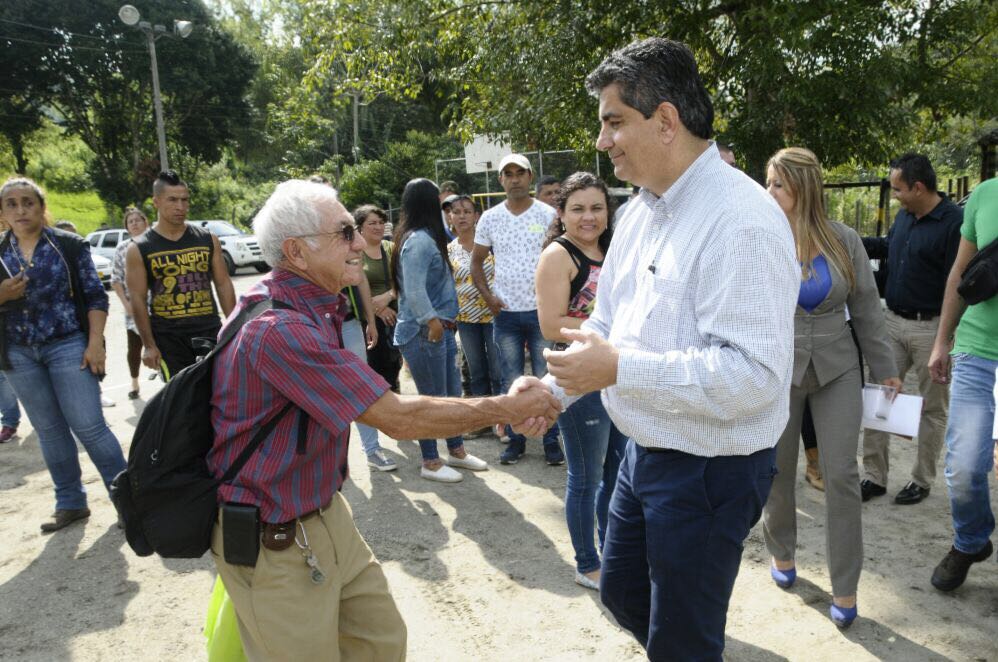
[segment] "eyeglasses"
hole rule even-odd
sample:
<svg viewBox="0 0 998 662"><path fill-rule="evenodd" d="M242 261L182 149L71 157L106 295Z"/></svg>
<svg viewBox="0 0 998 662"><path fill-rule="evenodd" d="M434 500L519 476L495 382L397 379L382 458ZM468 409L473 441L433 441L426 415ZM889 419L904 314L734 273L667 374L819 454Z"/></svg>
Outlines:
<svg viewBox="0 0 998 662"><path fill-rule="evenodd" d="M352 243L354 241L356 230L356 226L352 224L346 224L345 222L339 230L331 232L321 232L302 235L297 235L300 237L336 236L337 235L342 236L343 240L348 243Z"/></svg>

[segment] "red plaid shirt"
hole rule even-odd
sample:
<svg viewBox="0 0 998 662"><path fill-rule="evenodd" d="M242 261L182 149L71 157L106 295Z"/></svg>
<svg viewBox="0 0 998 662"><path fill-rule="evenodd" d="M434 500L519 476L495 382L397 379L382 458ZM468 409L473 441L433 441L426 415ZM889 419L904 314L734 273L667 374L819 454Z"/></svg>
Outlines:
<svg viewBox="0 0 998 662"><path fill-rule="evenodd" d="M290 400L297 404L246 463L232 482L219 487L219 501L259 505L262 522L287 521L328 503L348 475L347 456L350 423L389 389L388 383L342 345L341 330L345 300L286 270L276 269L244 295L226 322L226 326L240 310L268 297L292 306L292 310L275 308L246 323L239 333L216 357L213 378L212 419L216 440L207 458L208 468L219 479L249 442L255 432ZM298 448L298 427L302 410L309 415L305 448Z"/></svg>

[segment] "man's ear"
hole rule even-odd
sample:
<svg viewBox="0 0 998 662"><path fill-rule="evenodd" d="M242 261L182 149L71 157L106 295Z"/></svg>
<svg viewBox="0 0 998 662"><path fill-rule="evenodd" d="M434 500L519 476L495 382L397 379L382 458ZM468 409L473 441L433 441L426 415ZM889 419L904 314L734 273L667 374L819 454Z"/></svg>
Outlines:
<svg viewBox="0 0 998 662"><path fill-rule="evenodd" d="M304 256L302 244L300 238L293 237L285 239L282 245L282 252L289 264L300 270L304 271L307 267L307 261Z"/></svg>
<svg viewBox="0 0 998 662"><path fill-rule="evenodd" d="M678 110L671 102L662 102L655 111L653 117L658 123L659 134L662 140L666 144L672 143L678 133L681 123L679 116Z"/></svg>

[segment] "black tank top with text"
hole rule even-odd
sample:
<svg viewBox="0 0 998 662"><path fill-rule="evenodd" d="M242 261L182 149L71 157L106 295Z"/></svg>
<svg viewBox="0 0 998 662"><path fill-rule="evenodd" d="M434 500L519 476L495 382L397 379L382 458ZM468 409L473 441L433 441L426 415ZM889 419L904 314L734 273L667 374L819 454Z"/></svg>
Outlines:
<svg viewBox="0 0 998 662"><path fill-rule="evenodd" d="M206 230L188 225L183 235L177 241L171 241L151 228L135 240L143 259L150 291L149 308L150 321L154 328L200 327L218 322L218 310L212 291L211 267L214 247L211 233Z"/></svg>

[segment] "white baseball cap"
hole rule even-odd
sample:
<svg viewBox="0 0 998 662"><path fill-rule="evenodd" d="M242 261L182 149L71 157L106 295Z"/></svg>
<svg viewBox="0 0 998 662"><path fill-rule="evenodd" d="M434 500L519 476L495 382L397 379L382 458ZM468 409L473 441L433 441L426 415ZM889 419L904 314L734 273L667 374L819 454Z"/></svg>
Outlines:
<svg viewBox="0 0 998 662"><path fill-rule="evenodd" d="M528 159L524 155L514 153L503 157L498 166L497 170L500 174L506 166L510 164L514 164L519 166L528 171L532 171L531 165Z"/></svg>

